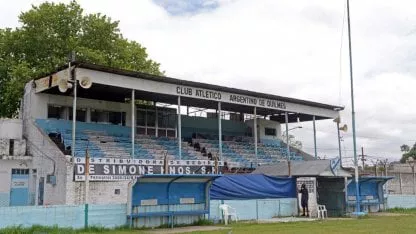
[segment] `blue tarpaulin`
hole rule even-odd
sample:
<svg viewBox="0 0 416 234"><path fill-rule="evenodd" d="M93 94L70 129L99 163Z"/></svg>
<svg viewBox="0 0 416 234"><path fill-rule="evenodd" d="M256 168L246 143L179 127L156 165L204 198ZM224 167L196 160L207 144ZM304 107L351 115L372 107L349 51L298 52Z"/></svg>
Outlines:
<svg viewBox="0 0 416 234"><path fill-rule="evenodd" d="M296 178L283 178L271 177L260 174L251 174L249 175L225 175L216 179L213 183L210 192L210 199L215 200L234 200L255 199L278 198L296 198L297 193L296 190Z"/></svg>

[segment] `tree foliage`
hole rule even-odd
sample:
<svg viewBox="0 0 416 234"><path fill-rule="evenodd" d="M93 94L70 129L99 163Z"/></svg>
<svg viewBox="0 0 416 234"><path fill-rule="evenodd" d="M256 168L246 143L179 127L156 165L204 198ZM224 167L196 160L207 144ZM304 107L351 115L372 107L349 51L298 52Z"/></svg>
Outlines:
<svg viewBox="0 0 416 234"><path fill-rule="evenodd" d="M416 143L411 147L405 144L401 146L400 147L400 148L403 153L402 157L400 161L401 163L405 163L409 158L410 157L414 157L412 158L416 159Z"/></svg>
<svg viewBox="0 0 416 234"><path fill-rule="evenodd" d="M20 27L14 29L8 28L0 29L0 117L13 117L17 112L20 98L22 97L24 85L29 80L51 71L67 62L70 51L76 51L77 60L131 70L161 75L160 64L148 58L147 50L137 42L125 39L119 31L119 22L99 13L95 14L84 14L83 9L75 0L67 4L58 4L46 2L38 6L33 6L29 11L19 14Z"/></svg>

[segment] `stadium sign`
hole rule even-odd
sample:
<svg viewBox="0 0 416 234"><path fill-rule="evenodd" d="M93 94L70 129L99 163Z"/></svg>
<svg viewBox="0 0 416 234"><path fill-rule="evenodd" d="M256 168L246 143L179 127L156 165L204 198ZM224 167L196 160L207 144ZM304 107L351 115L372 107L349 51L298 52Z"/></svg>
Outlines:
<svg viewBox="0 0 416 234"><path fill-rule="evenodd" d="M282 101L277 100L273 100L255 97L224 92L210 90L206 89L189 87L185 86L176 86L176 94L183 96L189 96L200 99L205 99L217 101L253 106L262 107L266 107L272 109L279 109L286 110L286 103Z"/></svg>
<svg viewBox="0 0 416 234"><path fill-rule="evenodd" d="M146 174L176 174L180 175L199 174L219 174L215 169L216 161L204 160L167 160L167 165L165 166L164 160L138 159L105 158L89 158L89 164L88 177L90 181L109 181L130 180ZM74 181L84 181L86 176L85 158L75 158L74 173ZM218 161L218 172L223 165L223 162Z"/></svg>

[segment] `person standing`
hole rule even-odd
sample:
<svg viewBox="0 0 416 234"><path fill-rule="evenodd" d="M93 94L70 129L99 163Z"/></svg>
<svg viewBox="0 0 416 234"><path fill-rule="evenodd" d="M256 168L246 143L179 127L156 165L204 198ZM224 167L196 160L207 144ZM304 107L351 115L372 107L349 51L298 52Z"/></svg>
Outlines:
<svg viewBox="0 0 416 234"><path fill-rule="evenodd" d="M304 182L301 186L301 191L300 189L301 197L301 204L303 211L302 217L303 216L305 216L305 210L306 212L306 216L308 216L309 215L308 204L309 193L305 183Z"/></svg>

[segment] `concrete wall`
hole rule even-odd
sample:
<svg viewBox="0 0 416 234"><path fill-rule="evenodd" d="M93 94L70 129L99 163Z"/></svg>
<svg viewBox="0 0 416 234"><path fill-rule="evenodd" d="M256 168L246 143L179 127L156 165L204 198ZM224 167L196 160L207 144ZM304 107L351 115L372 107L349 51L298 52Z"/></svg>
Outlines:
<svg viewBox="0 0 416 234"><path fill-rule="evenodd" d="M59 149L56 144L35 125L34 120L35 118L40 117L39 114L46 110L46 103L43 103L42 97L35 94L30 81L25 87L25 90L23 102L23 134L27 141L28 154L33 157L33 162L32 167L37 170L37 180L42 177L46 180L48 175L52 175L56 176L56 184L44 183L44 204L49 205L65 204L66 192L67 170L67 165L70 164L69 160Z"/></svg>
<svg viewBox="0 0 416 234"><path fill-rule="evenodd" d="M275 199L243 200L228 200L223 202L229 205L233 208L235 208L239 219L242 220L267 219L275 217L294 216L298 214L297 203L297 198L285 198L283 199ZM220 203L221 205L221 200L211 200L210 205L210 219L214 220L218 220L222 219L221 215L221 211L219 208Z"/></svg>
<svg viewBox="0 0 416 234"><path fill-rule="evenodd" d="M414 195L388 195L387 200L387 205L386 205L388 209L395 208L416 208L416 196Z"/></svg>
<svg viewBox="0 0 416 234"><path fill-rule="evenodd" d="M63 227L82 228L84 227L85 213L85 206L81 205L75 206L65 205L63 206L36 206L14 207L0 207L0 228L5 228L5 227L22 225L24 227L29 227L33 225L54 226ZM117 204L115 205L90 205L88 212L88 220L89 226L100 226L110 228L126 225L126 204Z"/></svg>
<svg viewBox="0 0 416 234"><path fill-rule="evenodd" d="M18 119L0 119L0 139L22 139L22 120Z"/></svg>
<svg viewBox="0 0 416 234"><path fill-rule="evenodd" d="M93 204L114 204L127 203L128 191L128 185L129 181L116 181L112 182L89 182L89 192L88 203ZM73 204L71 205L83 204L85 201L85 182L76 182L72 181L72 175L70 179L67 180L66 195L66 204ZM116 188L120 190L120 194L116 194L115 192Z"/></svg>
<svg viewBox="0 0 416 234"><path fill-rule="evenodd" d="M25 118L38 119L46 119L48 114L48 105L54 105L66 107L72 107L73 102L73 98L69 96L53 95L52 94L38 93L36 94L31 86L31 83L27 83L25 90L25 94L24 111ZM127 103L110 102L106 101L89 99L81 98L77 98L77 109L87 109L92 108L97 110L108 111L122 112L126 112L126 125L131 127L131 105Z"/></svg>

